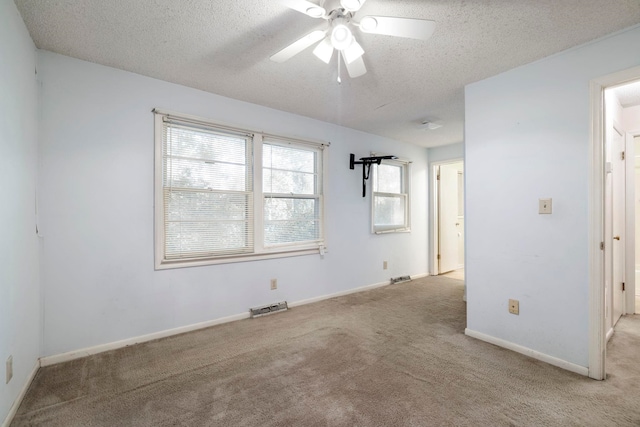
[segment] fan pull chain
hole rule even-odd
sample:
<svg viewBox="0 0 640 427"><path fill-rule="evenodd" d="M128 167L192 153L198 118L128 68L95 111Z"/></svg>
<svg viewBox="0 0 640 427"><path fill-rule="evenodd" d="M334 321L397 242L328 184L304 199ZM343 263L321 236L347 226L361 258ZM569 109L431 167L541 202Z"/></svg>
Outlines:
<svg viewBox="0 0 640 427"><path fill-rule="evenodd" d="M342 54L341 56L341 51L338 51L338 59L337 64L338 68L337 79L338 84L341 84L341 78L340 73L341 69L340 64L341 64L341 60Z"/></svg>

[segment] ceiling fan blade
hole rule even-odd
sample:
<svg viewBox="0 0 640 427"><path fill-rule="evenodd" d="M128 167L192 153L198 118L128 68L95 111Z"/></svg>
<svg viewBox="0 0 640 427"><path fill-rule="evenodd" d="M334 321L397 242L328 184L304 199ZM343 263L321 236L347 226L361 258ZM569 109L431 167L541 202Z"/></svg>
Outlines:
<svg viewBox="0 0 640 427"><path fill-rule="evenodd" d="M361 57L364 53L363 49L355 39L354 39L349 47L343 50L344 54L345 63L349 64Z"/></svg>
<svg viewBox="0 0 640 427"><path fill-rule="evenodd" d="M367 71L361 55L350 63L347 62L345 52L341 51L349 75L351 78L355 78L364 75Z"/></svg>
<svg viewBox="0 0 640 427"><path fill-rule="evenodd" d="M322 7L309 1L305 0L279 0L283 5L289 8L314 18L323 18L326 14L326 10Z"/></svg>
<svg viewBox="0 0 640 427"><path fill-rule="evenodd" d="M317 45L313 52L315 56L316 56L324 62L328 64L330 61L333 54L334 49L329 36L327 36L322 42Z"/></svg>
<svg viewBox="0 0 640 427"><path fill-rule="evenodd" d="M275 62L280 63L284 62L301 52L310 46L314 43L322 39L325 35L325 31L320 30L316 30L304 36L288 46L278 52L270 57L271 60Z"/></svg>
<svg viewBox="0 0 640 427"><path fill-rule="evenodd" d="M421 40L427 40L433 33L435 29L435 21L408 18L373 16L366 16L361 19L359 24L360 30L367 33L379 34L400 37L411 38Z"/></svg>

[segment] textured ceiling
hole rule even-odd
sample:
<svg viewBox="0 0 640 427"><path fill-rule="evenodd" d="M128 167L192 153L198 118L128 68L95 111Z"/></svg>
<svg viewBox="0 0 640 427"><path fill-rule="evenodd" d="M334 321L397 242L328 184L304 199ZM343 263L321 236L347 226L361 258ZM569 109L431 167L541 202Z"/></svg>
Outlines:
<svg viewBox="0 0 640 427"><path fill-rule="evenodd" d="M358 33L357 37L366 52L364 58L369 73L355 79L344 78L338 86L336 55L328 66L314 56L311 48L282 64L268 60L272 54L325 22L288 9L274 0L15 0L36 46L43 49L230 97L295 113L427 147L459 142L463 139L464 107L464 85L482 79L630 26L640 23L640 0L368 0L355 18L369 14L436 20L435 34L426 41ZM444 126L431 132L419 129L419 123L426 118L437 121Z"/></svg>

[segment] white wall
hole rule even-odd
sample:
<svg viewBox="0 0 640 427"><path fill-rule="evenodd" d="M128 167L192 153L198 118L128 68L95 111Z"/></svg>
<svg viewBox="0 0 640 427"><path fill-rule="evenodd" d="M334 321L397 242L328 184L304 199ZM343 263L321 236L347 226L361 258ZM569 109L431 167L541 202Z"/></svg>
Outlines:
<svg viewBox="0 0 640 427"><path fill-rule="evenodd" d="M635 132L640 131L640 104L635 106L627 107L623 109L623 121L624 129L628 132ZM640 155L640 152L635 154Z"/></svg>
<svg viewBox="0 0 640 427"><path fill-rule="evenodd" d="M26 383L40 354L41 332L38 243L35 231L35 211L37 164L37 107L36 54L35 47L13 2L9 0L0 0L0 223L2 227L0 242L0 367L0 423L6 418L11 406ZM13 356L14 376L9 384L5 384L5 362L10 355Z"/></svg>
<svg viewBox="0 0 640 427"><path fill-rule="evenodd" d="M589 83L591 79L639 65L640 26L470 85L466 86L465 163L466 182L468 329L583 367L588 367L588 199L590 126ZM553 198L553 215L539 215L538 212L538 198ZM508 314L508 298L520 299L520 316Z"/></svg>
<svg viewBox="0 0 640 427"><path fill-rule="evenodd" d="M439 162L458 159L462 159L464 156L464 142L442 146L428 148L428 159L430 163Z"/></svg>
<svg viewBox="0 0 640 427"><path fill-rule="evenodd" d="M302 117L42 51L40 55L42 81L41 168L41 215L43 239L43 287L45 294L45 332L44 355L52 355L246 312L251 307L283 300L293 302L386 281L391 277L427 273L427 158L425 149ZM153 252L153 116L150 110L155 107L278 134L330 141L326 232L329 251L322 260L319 255L201 267L154 271ZM370 235L370 197L361 198L361 171L348 168L349 152L360 158L373 151L384 152L413 160L412 233ZM278 278L278 291L270 291L270 278ZM389 262L389 270L382 270L383 259Z"/></svg>

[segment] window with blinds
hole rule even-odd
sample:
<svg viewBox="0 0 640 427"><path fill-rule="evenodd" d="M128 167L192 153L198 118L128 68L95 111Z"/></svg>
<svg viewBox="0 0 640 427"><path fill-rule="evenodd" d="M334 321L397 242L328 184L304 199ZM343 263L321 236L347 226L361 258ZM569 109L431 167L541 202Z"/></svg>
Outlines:
<svg viewBox="0 0 640 427"><path fill-rule="evenodd" d="M324 247L323 228L323 201L322 197L324 145L259 134L209 123L203 120L176 116L156 111L156 269L313 253L317 253Z"/></svg>
<svg viewBox="0 0 640 427"><path fill-rule="evenodd" d="M287 244L318 242L321 237L321 183L322 179L321 153L319 149L296 144L280 142L266 139L263 145L263 182L264 204L264 243L265 247Z"/></svg>
<svg viewBox="0 0 640 427"><path fill-rule="evenodd" d="M374 233L390 232L409 231L410 227L409 220L409 197L408 162L386 160L379 165L374 165L373 175L372 216L372 228Z"/></svg>
<svg viewBox="0 0 640 427"><path fill-rule="evenodd" d="M253 234L252 181L250 164L251 156L251 139L249 135L243 135L178 121L163 120L163 167L164 233L165 239L164 256L166 260L248 253L253 251Z"/></svg>

